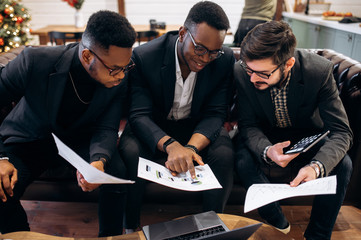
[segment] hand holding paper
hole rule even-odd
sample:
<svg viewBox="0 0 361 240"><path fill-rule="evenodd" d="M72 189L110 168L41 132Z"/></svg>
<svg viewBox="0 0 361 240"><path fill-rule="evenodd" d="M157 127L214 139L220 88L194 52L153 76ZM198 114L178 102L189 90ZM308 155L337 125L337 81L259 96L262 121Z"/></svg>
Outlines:
<svg viewBox="0 0 361 240"><path fill-rule="evenodd" d="M292 187L287 184L254 184L249 188L247 192L246 197L244 208L245 213L270 203L276 201L290 197L311 195L332 194L336 194L336 175L328 177L317 179L303 183L296 187Z"/></svg>
<svg viewBox="0 0 361 240"><path fill-rule="evenodd" d="M58 138L52 133L59 152L60 157L61 156L77 169L84 177L84 178L88 183L109 184L111 183L116 184L134 183L134 181L126 180L114 177L99 170L92 166L83 159L67 146Z"/></svg>

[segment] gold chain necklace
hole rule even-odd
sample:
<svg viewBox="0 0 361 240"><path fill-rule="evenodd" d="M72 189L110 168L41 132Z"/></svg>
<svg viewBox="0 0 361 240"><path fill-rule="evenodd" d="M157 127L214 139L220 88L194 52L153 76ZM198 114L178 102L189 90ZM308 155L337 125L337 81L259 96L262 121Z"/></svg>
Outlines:
<svg viewBox="0 0 361 240"><path fill-rule="evenodd" d="M90 104L91 101L87 102L81 99L75 86L71 73L69 72L70 79L72 83L72 85L74 89L76 95L81 102L86 105Z"/></svg>

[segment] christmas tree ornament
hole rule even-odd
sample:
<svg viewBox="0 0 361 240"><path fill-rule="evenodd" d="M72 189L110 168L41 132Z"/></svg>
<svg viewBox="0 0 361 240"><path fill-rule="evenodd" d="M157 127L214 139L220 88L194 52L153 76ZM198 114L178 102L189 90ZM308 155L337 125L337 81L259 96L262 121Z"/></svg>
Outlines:
<svg viewBox="0 0 361 240"><path fill-rule="evenodd" d="M0 37L1 41L0 48L0 52L6 52L13 48L18 47L22 45L26 45L28 41L29 27L29 22L31 18L26 7L21 4L21 0L0 0Z"/></svg>

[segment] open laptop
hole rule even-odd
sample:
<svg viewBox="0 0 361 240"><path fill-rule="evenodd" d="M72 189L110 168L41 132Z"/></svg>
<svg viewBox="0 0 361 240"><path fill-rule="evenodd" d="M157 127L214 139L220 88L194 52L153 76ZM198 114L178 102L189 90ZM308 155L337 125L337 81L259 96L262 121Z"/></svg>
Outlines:
<svg viewBox="0 0 361 240"><path fill-rule="evenodd" d="M192 239L223 240L246 240L263 224L261 223L255 224L233 230L229 230L223 222L214 211L210 211L174 220L148 225L142 228L144 234L147 240L185 240Z"/></svg>

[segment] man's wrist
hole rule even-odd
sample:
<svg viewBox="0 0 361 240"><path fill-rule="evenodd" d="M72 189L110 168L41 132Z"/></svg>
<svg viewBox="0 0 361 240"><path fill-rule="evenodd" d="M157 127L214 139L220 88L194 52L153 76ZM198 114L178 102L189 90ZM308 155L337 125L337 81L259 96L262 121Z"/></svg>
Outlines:
<svg viewBox="0 0 361 240"><path fill-rule="evenodd" d="M167 154L166 148L172 143L176 141L176 140L171 137L163 143L163 148L164 152L166 152Z"/></svg>
<svg viewBox="0 0 361 240"><path fill-rule="evenodd" d="M199 154L199 152L198 148L193 145L188 144L183 147L190 149L196 153L197 154Z"/></svg>
<svg viewBox="0 0 361 240"><path fill-rule="evenodd" d="M268 149L273 145L270 145L266 147L263 152L262 157L265 162L269 165L273 165L274 163L271 159L267 157L267 153Z"/></svg>
<svg viewBox="0 0 361 240"><path fill-rule="evenodd" d="M105 169L107 161L105 158L101 157L99 159L95 160L94 159L91 163L93 162L100 161L104 164L103 165L104 169Z"/></svg>
<svg viewBox="0 0 361 240"><path fill-rule="evenodd" d="M320 169L318 165L314 163L311 162L311 163L307 165L314 169L316 176L317 179L320 175Z"/></svg>
<svg viewBox="0 0 361 240"><path fill-rule="evenodd" d="M320 161L316 160L313 160L309 163L312 164L316 164L318 167L320 171L320 173L318 177L322 177L321 178L325 176L324 166L323 165Z"/></svg>

